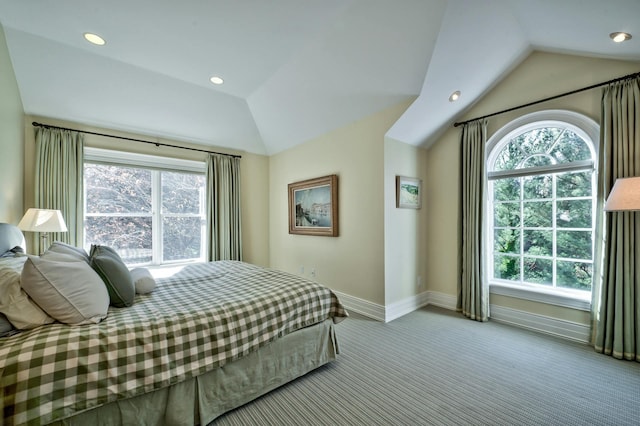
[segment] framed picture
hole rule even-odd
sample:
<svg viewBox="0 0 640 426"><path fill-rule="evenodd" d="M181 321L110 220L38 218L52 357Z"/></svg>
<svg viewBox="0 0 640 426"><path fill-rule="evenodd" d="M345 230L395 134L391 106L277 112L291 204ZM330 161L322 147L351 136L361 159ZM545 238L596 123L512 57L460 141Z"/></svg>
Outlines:
<svg viewBox="0 0 640 426"><path fill-rule="evenodd" d="M421 209L421 198L422 194L421 183L421 179L402 176L396 176L396 204L397 208L402 208Z"/></svg>
<svg viewBox="0 0 640 426"><path fill-rule="evenodd" d="M338 237L338 198L337 175L330 175L289 184L288 188L289 234L295 234Z"/></svg>

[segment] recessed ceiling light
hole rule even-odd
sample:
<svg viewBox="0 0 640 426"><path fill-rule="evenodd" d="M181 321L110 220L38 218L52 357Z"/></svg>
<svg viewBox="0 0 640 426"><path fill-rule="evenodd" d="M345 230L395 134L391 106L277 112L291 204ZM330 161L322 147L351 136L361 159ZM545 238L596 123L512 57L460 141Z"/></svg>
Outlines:
<svg viewBox="0 0 640 426"><path fill-rule="evenodd" d="M210 79L211 83L218 85L219 85L223 84L224 80L220 77L216 76L212 76Z"/></svg>
<svg viewBox="0 0 640 426"><path fill-rule="evenodd" d="M455 91L450 95L449 100L450 102L454 102L458 100L461 94L461 92L459 91Z"/></svg>
<svg viewBox="0 0 640 426"><path fill-rule="evenodd" d="M609 35L612 40L617 43L620 43L627 40L631 39L633 37L629 34L624 32L614 32Z"/></svg>
<svg viewBox="0 0 640 426"><path fill-rule="evenodd" d="M83 35L86 40L93 44L101 46L106 44L104 43L106 43L104 39L98 35L91 33L84 33Z"/></svg>

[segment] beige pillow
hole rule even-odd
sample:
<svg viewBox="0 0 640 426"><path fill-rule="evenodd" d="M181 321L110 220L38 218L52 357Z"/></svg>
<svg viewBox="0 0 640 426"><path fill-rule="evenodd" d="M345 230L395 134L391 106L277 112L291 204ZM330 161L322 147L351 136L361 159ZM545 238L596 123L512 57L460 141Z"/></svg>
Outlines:
<svg viewBox="0 0 640 426"><path fill-rule="evenodd" d="M30 329L56 321L45 313L28 295L21 287L21 271L27 259L26 257L18 257L16 258L5 258L0 260L0 310L15 327L22 330Z"/></svg>
<svg viewBox="0 0 640 426"><path fill-rule="evenodd" d="M99 275L90 267L88 263L72 255L48 252L41 257L29 256L22 271L22 287L39 306L52 317L63 323L74 325L97 323L106 317L109 305L109 294Z"/></svg>
<svg viewBox="0 0 640 426"><path fill-rule="evenodd" d="M87 253L84 249L80 247L76 247L59 241L55 241L50 246L45 254L50 253L68 254L86 262L89 263L89 257Z"/></svg>

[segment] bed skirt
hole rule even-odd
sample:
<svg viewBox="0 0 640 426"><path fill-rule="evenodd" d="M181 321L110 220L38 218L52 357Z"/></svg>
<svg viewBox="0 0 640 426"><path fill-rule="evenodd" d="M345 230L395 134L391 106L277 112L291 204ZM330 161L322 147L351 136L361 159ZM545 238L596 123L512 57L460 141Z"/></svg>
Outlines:
<svg viewBox="0 0 640 426"><path fill-rule="evenodd" d="M53 425L121 425L134 424L157 425L205 425L221 415L250 401L335 359L338 352L333 321L327 320L322 323L307 327L285 336L242 358L199 376L162 389L127 399L113 402L53 423Z"/></svg>

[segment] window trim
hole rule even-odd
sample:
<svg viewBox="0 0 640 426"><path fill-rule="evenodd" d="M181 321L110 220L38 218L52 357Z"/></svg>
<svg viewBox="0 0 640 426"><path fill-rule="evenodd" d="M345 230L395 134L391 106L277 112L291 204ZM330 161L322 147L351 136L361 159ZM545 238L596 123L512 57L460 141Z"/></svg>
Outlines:
<svg viewBox="0 0 640 426"><path fill-rule="evenodd" d="M170 157L166 157L146 154L133 153L99 148L84 147L84 161L95 163L137 167L138 168L148 168L172 171L179 171L197 173L206 173L206 163L202 161L189 160Z"/></svg>
<svg viewBox="0 0 640 426"><path fill-rule="evenodd" d="M526 175L546 173L550 169L559 172L568 172L583 169L594 169L594 182L597 182L597 170L596 163L598 158L600 139L600 126L594 120L577 112L566 110L545 110L526 114L511 121L495 132L489 139L486 146L486 160L487 168L494 162L499 152L496 147L501 141L531 129L547 126L560 125L565 126L569 124L575 127L576 133L585 140L590 140L589 148L592 152L593 161L582 161L570 163L566 166L540 167L502 172L487 172L486 184L498 177L518 177ZM492 279L487 272L490 294L500 295L586 311L591 310L591 300L594 287L591 292L555 288L541 287L532 284L516 285ZM492 250L493 238L486 238L485 247L488 251ZM489 221L491 215L486 215L485 227L487 231L494 229ZM489 263L493 257L488 255L484 260L487 271L491 270ZM597 194L594 192L594 201ZM489 231L484 234L489 236Z"/></svg>

